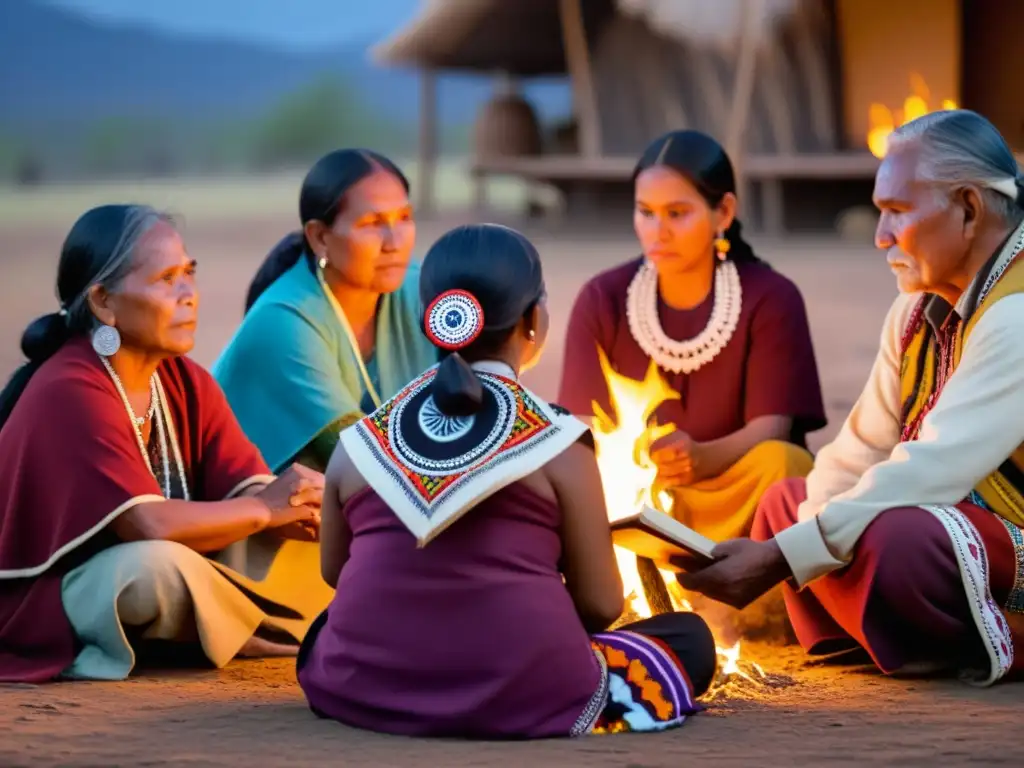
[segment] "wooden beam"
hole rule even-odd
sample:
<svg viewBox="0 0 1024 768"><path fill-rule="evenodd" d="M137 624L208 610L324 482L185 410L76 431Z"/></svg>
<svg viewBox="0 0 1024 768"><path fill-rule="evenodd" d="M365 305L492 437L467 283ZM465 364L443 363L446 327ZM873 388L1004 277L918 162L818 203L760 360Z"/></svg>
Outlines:
<svg viewBox="0 0 1024 768"><path fill-rule="evenodd" d="M436 204L435 193L435 181L438 151L437 132L437 82L436 73L430 69L422 69L420 75L420 112L418 146L419 151L417 183L417 209L427 215L434 213Z"/></svg>
<svg viewBox="0 0 1024 768"><path fill-rule="evenodd" d="M578 155L546 155L538 157L492 157L476 159L472 167L475 174L517 176L541 180L626 181L630 178L636 161L634 156L608 155L589 159ZM811 154L781 154L747 155L744 160L744 174L747 180L778 179L835 180L846 179L872 179L877 171L880 161L865 151Z"/></svg>
<svg viewBox="0 0 1024 768"><path fill-rule="evenodd" d="M741 15L741 25L740 44L730 111L726 131L725 148L738 172L742 176L743 156L745 150L744 141L751 108L756 77L759 40L759 27L764 17L764 0L744 0Z"/></svg>
<svg viewBox="0 0 1024 768"><path fill-rule="evenodd" d="M746 173L754 178L829 179L872 179L877 172L880 161L868 152L850 151L848 152L746 155L744 165Z"/></svg>
<svg viewBox="0 0 1024 768"><path fill-rule="evenodd" d="M575 114L578 122L581 152L584 156L591 157L599 156L601 152L600 119L598 109L588 46L582 11L582 0L559 0L560 16L567 68L571 79Z"/></svg>

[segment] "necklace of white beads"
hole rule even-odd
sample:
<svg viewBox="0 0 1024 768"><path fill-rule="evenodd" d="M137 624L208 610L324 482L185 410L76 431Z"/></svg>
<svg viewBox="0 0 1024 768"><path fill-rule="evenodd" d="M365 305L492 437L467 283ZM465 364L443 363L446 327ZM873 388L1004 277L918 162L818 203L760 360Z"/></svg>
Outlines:
<svg viewBox="0 0 1024 768"><path fill-rule="evenodd" d="M737 326L742 304L742 289L738 270L732 261L726 260L717 263L714 282L714 304L708 324L696 337L682 341L673 340L663 331L658 314L658 276L655 267L646 261L642 263L627 290L626 311L629 330L639 346L660 368L673 373L692 373L713 360L729 342Z"/></svg>
<svg viewBox="0 0 1024 768"><path fill-rule="evenodd" d="M149 411L145 417L137 417L127 396L120 378L107 358L100 355L101 361L113 381L133 427L139 449L150 473L156 477L143 436L142 428L148 418L153 418L153 425L157 432L159 444L159 451L163 472L163 490L165 498L171 498L171 483L170 460L172 453L181 485L184 500L189 500L190 497L179 444L169 411L163 387L158 375L154 373L150 380L150 389L151 399Z"/></svg>

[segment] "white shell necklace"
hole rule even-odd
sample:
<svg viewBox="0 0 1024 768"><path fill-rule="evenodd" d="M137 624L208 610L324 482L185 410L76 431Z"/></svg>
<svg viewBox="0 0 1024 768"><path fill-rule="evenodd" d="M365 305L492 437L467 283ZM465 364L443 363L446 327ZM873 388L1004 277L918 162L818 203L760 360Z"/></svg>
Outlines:
<svg viewBox="0 0 1024 768"><path fill-rule="evenodd" d="M150 405L145 416L133 417L136 425L141 428L148 421L153 418L156 408L156 399L153 395L153 388L151 384L151 396Z"/></svg>
<svg viewBox="0 0 1024 768"><path fill-rule="evenodd" d="M742 287L737 267L731 260L718 262L715 273L713 309L707 325L696 337L682 341L671 339L663 330L658 315L658 277L656 269L647 260L642 263L627 290L626 311L629 330L639 346L660 368L675 373L692 373L711 361L725 348L737 327L742 305Z"/></svg>
<svg viewBox="0 0 1024 768"><path fill-rule="evenodd" d="M100 355L100 359L113 381L132 424L141 454L151 474L156 477L142 433L142 427L146 419L154 417L154 426L157 430L163 473L163 490L165 498L171 498L171 479L169 442L172 449L184 500L190 499L184 467L176 434L159 377L155 372L150 380L151 403L147 417L137 417L132 407L119 377L107 358Z"/></svg>

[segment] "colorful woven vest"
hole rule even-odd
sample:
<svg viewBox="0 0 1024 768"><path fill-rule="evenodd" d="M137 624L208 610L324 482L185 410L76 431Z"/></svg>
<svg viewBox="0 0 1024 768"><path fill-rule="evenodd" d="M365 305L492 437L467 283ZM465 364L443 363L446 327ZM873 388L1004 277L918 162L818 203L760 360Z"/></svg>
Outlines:
<svg viewBox="0 0 1024 768"><path fill-rule="evenodd" d="M998 260L981 293L977 307L960 325L944 349L923 312L928 299L924 296L915 309L903 337L900 379L901 393L901 411L904 441L916 439L921 422L940 395L943 384L956 368L971 332L984 313L1001 299L1013 294L1024 293L1024 258L1016 258L1024 238L1024 231L1018 231L1010 240ZM993 512L1019 526L1024 526L1024 443L1009 458L976 486L975 492Z"/></svg>

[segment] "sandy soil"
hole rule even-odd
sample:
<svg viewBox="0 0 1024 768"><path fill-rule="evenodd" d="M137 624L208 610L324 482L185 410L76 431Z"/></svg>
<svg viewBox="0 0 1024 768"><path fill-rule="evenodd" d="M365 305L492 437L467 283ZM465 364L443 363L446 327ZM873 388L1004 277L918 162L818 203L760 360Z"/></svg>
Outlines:
<svg viewBox="0 0 1024 768"><path fill-rule="evenodd" d="M0 765L7 766L307 766L323 765L428 766L570 765L645 768L691 764L836 766L846 764L910 765L1018 763L1016 733L1024 690L1011 684L980 692L955 681L900 681L882 678L869 668L810 665L796 649L750 648L769 671L791 677L793 685L769 689L740 684L681 729L663 734L618 736L514 744L408 740L357 731L316 718L306 709L289 661L240 661L219 672L167 672L136 677L123 684L72 683L39 687L0 687Z"/></svg>
<svg viewBox="0 0 1024 768"><path fill-rule="evenodd" d="M412 766L567 765L648 767L677 765L696 760L734 765L947 764L1018 762L1015 752L1024 689L1011 684L980 692L953 681L900 681L882 678L869 669L807 664L797 649L754 646L747 652L770 672L788 677L794 684L781 687L734 686L680 731L649 737L608 737L524 744L427 743L366 734L316 720L305 707L289 661L240 661L221 671L148 672L121 684L75 684L0 687L0 766L114 765L187 766L405 765ZM761 253L801 285L808 307L832 424L813 438L816 446L832 435L857 394L871 364L882 318L895 290L879 255L832 241L764 242ZM238 321L244 289L260 257L292 223L284 216L280 220L206 221L189 226L189 246L200 260L203 303L201 337L194 357L210 364ZM53 308L53 266L69 221L48 228L5 226L0 232L0 369L5 376L19 360L18 341L28 319ZM635 253L635 247L626 236L547 234L534 237L545 258L553 318L552 340L545 361L529 377L541 395L555 395L565 320L577 288L588 276ZM425 247L439 231L438 226L421 226L420 241Z"/></svg>

